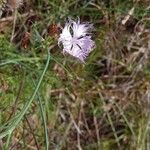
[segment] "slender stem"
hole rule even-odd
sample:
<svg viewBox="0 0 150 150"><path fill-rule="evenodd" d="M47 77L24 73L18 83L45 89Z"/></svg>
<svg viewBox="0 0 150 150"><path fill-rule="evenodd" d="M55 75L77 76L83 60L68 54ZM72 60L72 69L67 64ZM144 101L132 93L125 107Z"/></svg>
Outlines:
<svg viewBox="0 0 150 150"><path fill-rule="evenodd" d="M42 118L44 125L45 138L46 146L46 150L49 150L49 146L48 133L47 127L46 123L47 125L46 120L46 114L44 112L43 108L40 97L39 99L39 102L41 113Z"/></svg>
<svg viewBox="0 0 150 150"><path fill-rule="evenodd" d="M37 93L38 97L39 105L41 113L42 120L44 125L45 138L46 146L46 150L49 150L49 146L48 133L47 127L46 114L45 115L42 103L41 98L39 94L40 93ZM34 84L35 84L35 83L33 80Z"/></svg>
<svg viewBox="0 0 150 150"><path fill-rule="evenodd" d="M48 51L48 55L46 64L41 76L37 84L36 88L31 97L29 100L30 101L27 101L25 105L21 111L17 116L15 120L9 125L8 129L7 129L1 133L0 134L0 138L2 138L9 134L9 133L13 131L20 122L30 106L37 93L39 89L43 79L48 67L50 59L50 54Z"/></svg>
<svg viewBox="0 0 150 150"><path fill-rule="evenodd" d="M23 61L23 62L27 62L38 61L44 60L47 58L34 57L32 58L19 58L11 60L3 61L5 62L0 63L0 67L1 66L7 65L12 63L15 64L16 64Z"/></svg>
<svg viewBox="0 0 150 150"><path fill-rule="evenodd" d="M9 147L10 142L12 133L11 131L8 135L5 147L6 150L10 148Z"/></svg>

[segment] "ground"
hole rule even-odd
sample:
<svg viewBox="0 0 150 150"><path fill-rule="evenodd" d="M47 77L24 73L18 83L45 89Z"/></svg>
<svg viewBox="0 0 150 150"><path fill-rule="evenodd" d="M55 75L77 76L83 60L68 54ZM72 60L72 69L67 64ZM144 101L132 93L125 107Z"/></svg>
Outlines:
<svg viewBox="0 0 150 150"><path fill-rule="evenodd" d="M44 0L32 1L26 0L21 2L16 0L17 3L9 6L3 5L0 22L0 149L23 150L30 149L38 150L47 149L53 150L57 149L68 150L100 150L149 150L150 144L150 33L150 24L149 20L150 8L150 4L148 0L66 0ZM81 22L89 22L93 24L94 29L91 35L96 44L95 48L83 63L69 55L62 52L62 47L58 45L58 39L68 17L76 20L80 18Z"/></svg>

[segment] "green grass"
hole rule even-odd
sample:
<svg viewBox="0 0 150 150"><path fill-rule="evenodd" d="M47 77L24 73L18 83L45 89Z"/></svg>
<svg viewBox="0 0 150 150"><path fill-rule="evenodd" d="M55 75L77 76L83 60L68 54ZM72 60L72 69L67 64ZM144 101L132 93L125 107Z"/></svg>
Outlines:
<svg viewBox="0 0 150 150"><path fill-rule="evenodd" d="M149 60L150 53L148 49L148 36L147 31L149 24L147 17L149 12L147 4L149 2L135 3L130 0L119 0L109 3L105 1L75 1L71 0L61 1L56 0L46 1L39 0L36 2L29 2L28 7L21 6L24 11L19 10L20 14L18 15L16 24L17 30L22 27L20 34L25 31L30 32L30 44L28 44L26 49L19 45L23 39L18 36L14 42L10 42L11 34L13 28L11 24L2 25L0 20L0 31L3 30L0 34L0 149L69 149L74 150L78 149L89 150L94 150L98 149L107 150L125 149L149 150L150 137L150 112L149 114L150 102L149 96L150 90L149 68L150 64ZM79 16L82 20L94 23L93 37L96 43L96 48L91 53L84 64L68 55L63 55L61 48L57 44L58 35L48 35L47 30L48 26L53 24L63 26L68 16L75 18ZM33 21L32 25L25 24L27 17L21 17L28 8L32 8L35 14L31 21ZM125 26L121 26L121 22L132 7L135 7L135 11ZM140 30L142 22L144 29Z"/></svg>

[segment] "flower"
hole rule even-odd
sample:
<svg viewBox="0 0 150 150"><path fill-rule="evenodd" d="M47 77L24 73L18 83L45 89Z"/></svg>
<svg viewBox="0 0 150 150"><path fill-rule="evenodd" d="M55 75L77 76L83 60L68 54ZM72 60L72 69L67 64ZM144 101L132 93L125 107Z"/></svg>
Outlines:
<svg viewBox="0 0 150 150"><path fill-rule="evenodd" d="M66 52L84 62L85 59L94 48L95 47L95 43L91 38L91 32L90 32L93 27L93 25L88 23L80 23L80 22L79 18L76 22L71 19L69 19L69 20L65 25L65 26L62 30L62 32L58 40L58 44L62 43L63 47L63 51L64 53Z"/></svg>

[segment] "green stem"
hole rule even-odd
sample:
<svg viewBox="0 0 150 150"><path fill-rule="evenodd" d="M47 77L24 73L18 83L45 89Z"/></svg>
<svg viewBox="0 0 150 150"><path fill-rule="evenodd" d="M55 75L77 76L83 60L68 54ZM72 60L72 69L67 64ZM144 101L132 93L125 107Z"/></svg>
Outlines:
<svg viewBox="0 0 150 150"><path fill-rule="evenodd" d="M8 135L8 136L5 147L4 149L8 150L9 148L9 146L11 138L12 133L11 131Z"/></svg>
<svg viewBox="0 0 150 150"><path fill-rule="evenodd" d="M14 120L8 128L8 129L4 131L1 133L0 134L0 139L4 137L14 130L16 127L20 122L30 106L37 93L39 89L43 79L48 67L50 59L50 54L48 51L48 55L46 64L41 76L39 80L35 90L31 97L27 102L21 111L17 116L16 120Z"/></svg>
<svg viewBox="0 0 150 150"><path fill-rule="evenodd" d="M46 123L47 125L46 120L46 115L45 115L41 101L40 97L39 100L39 102L41 113L42 118L44 126L45 137L46 145L46 150L49 150L49 144L48 135L47 127Z"/></svg>
<svg viewBox="0 0 150 150"><path fill-rule="evenodd" d="M1 63L0 62L0 66L2 66L6 65L11 64L11 63L16 64L23 61L24 62L26 62L39 61L47 59L45 58L33 57L35 58L19 58L11 60L5 61Z"/></svg>
<svg viewBox="0 0 150 150"><path fill-rule="evenodd" d="M41 98L39 94L37 92L38 97L39 105L41 113L42 120L44 125L45 138L46 146L46 150L49 150L49 146L48 133L47 128L46 117L46 113L45 115L44 111ZM35 86L35 82L33 80L33 82Z"/></svg>

